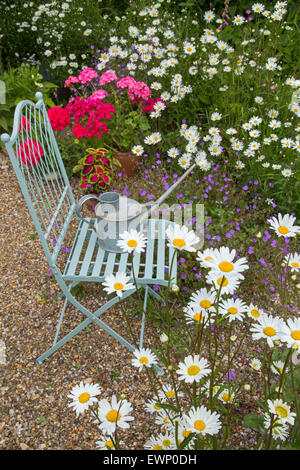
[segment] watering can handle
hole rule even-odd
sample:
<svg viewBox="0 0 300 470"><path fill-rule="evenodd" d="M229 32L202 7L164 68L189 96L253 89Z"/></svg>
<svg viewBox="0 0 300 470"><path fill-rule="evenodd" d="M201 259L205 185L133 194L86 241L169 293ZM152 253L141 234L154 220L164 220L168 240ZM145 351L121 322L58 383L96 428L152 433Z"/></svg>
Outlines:
<svg viewBox="0 0 300 470"><path fill-rule="evenodd" d="M93 230L97 233L97 232L94 226L94 223L92 223L87 219L82 216L80 211L82 207L85 202L91 199L95 199L99 201L100 202L99 198L96 196L92 194L87 194L89 195L85 195L82 197L80 199L76 204L75 209L75 211L77 218L85 222L89 225L90 225Z"/></svg>

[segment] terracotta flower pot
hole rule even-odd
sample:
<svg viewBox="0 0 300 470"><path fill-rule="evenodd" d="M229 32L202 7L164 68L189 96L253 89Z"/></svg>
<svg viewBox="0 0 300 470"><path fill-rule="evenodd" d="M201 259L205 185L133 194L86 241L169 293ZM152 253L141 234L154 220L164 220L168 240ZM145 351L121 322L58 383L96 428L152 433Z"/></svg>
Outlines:
<svg viewBox="0 0 300 470"><path fill-rule="evenodd" d="M121 170L124 176L130 177L134 176L137 172L140 160L140 157L136 155L132 154L128 152L115 152L113 155L114 159L115 158L120 162L121 166Z"/></svg>

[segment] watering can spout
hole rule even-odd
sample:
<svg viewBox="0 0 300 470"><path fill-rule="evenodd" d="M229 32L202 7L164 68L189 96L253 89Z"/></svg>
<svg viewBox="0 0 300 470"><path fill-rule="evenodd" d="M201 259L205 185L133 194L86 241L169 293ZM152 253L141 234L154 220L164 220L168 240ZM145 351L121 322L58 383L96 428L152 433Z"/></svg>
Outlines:
<svg viewBox="0 0 300 470"><path fill-rule="evenodd" d="M196 165L195 162L169 189L159 198L154 202L150 204L150 206L147 210L142 217L143 220L148 218L152 216L153 211L159 207L159 206L173 191L190 173ZM145 205L149 207L149 204Z"/></svg>

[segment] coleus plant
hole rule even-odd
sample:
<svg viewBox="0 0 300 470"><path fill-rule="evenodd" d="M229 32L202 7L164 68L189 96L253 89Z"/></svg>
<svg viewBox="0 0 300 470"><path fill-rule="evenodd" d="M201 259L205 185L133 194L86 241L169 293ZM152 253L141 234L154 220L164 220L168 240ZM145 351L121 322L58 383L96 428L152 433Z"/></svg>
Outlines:
<svg viewBox="0 0 300 470"><path fill-rule="evenodd" d="M118 160L113 157L111 151L103 148L95 149L91 148L86 149L86 154L73 169L73 173L80 173L79 189L84 192L93 192L97 193L110 184L116 170L116 168L121 166Z"/></svg>

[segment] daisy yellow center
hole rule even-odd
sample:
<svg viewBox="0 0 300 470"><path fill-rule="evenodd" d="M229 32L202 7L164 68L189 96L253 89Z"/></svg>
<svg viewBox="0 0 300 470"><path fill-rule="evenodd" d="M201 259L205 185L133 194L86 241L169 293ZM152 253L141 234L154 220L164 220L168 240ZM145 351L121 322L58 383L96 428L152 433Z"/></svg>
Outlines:
<svg viewBox="0 0 300 470"><path fill-rule="evenodd" d="M234 315L235 314L239 311L238 310L236 307L231 307L227 309L229 310L228 311L229 313Z"/></svg>
<svg viewBox="0 0 300 470"><path fill-rule="evenodd" d="M172 390L171 390L167 392L166 395L168 398L171 398L175 396L175 392Z"/></svg>
<svg viewBox="0 0 300 470"><path fill-rule="evenodd" d="M162 441L163 446L165 447L169 447L171 445L171 441L167 439L166 439Z"/></svg>
<svg viewBox="0 0 300 470"><path fill-rule="evenodd" d="M117 290L122 290L124 286L123 283L119 282L118 282L114 284L114 289Z"/></svg>
<svg viewBox="0 0 300 470"><path fill-rule="evenodd" d="M220 270L224 272L230 272L232 271L234 267L233 264L227 261L222 261L219 265Z"/></svg>
<svg viewBox="0 0 300 470"><path fill-rule="evenodd" d="M148 364L149 360L148 358L144 356L145 357L141 357L139 360L140 363L143 364Z"/></svg>
<svg viewBox="0 0 300 470"><path fill-rule="evenodd" d="M163 447L158 444L156 444L153 448L153 450L163 450Z"/></svg>
<svg viewBox="0 0 300 470"><path fill-rule="evenodd" d="M300 331L296 331L296 330L292 332L291 335L292 338L297 341L298 340L300 340Z"/></svg>
<svg viewBox="0 0 300 470"><path fill-rule="evenodd" d="M205 309L206 309L210 308L212 304L211 303L208 299L205 299L200 302L200 306Z"/></svg>
<svg viewBox="0 0 300 470"><path fill-rule="evenodd" d="M291 265L292 267L296 268L300 267L300 264L296 262L292 262Z"/></svg>
<svg viewBox="0 0 300 470"><path fill-rule="evenodd" d="M228 280L224 277L222 277L218 279L217 282L220 287L221 285L222 283L222 287L224 287L228 285Z"/></svg>
<svg viewBox="0 0 300 470"><path fill-rule="evenodd" d="M194 428L199 431L203 431L206 427L205 423L201 420L196 420L194 424Z"/></svg>
<svg viewBox="0 0 300 470"><path fill-rule="evenodd" d="M184 430L183 433L183 437L185 438L189 436L190 435L192 431L186 430Z"/></svg>
<svg viewBox="0 0 300 470"><path fill-rule="evenodd" d="M230 393L224 393L223 396L223 400L226 401L232 401L232 397L228 394Z"/></svg>
<svg viewBox="0 0 300 470"><path fill-rule="evenodd" d="M174 247L175 246L179 248L181 248L185 246L186 244L184 240L180 238L177 238L173 240Z"/></svg>
<svg viewBox="0 0 300 470"><path fill-rule="evenodd" d="M263 331L265 335L270 336L274 336L276 333L275 329L271 327L265 327Z"/></svg>
<svg viewBox="0 0 300 470"><path fill-rule="evenodd" d="M279 226L278 229L278 231L282 234L287 234L289 231L287 227L283 226Z"/></svg>
<svg viewBox="0 0 300 470"><path fill-rule="evenodd" d="M251 310L251 314L254 318L258 318L260 315L258 310L257 309L253 309Z"/></svg>
<svg viewBox="0 0 300 470"><path fill-rule="evenodd" d="M107 447L111 449L112 447L113 449L113 442L110 440L109 440L105 443L105 447Z"/></svg>
<svg viewBox="0 0 300 470"><path fill-rule="evenodd" d="M120 418L120 414L118 410L111 409L107 414L106 417L108 421L114 423L112 422L117 422Z"/></svg>
<svg viewBox="0 0 300 470"><path fill-rule="evenodd" d="M78 398L79 402L83 404L84 403L88 402L88 401L90 398L90 394L86 392L82 393Z"/></svg>
<svg viewBox="0 0 300 470"><path fill-rule="evenodd" d="M284 407L280 406L277 406L275 409L276 413L280 415L281 418L286 418L287 416L287 411Z"/></svg>
<svg viewBox="0 0 300 470"><path fill-rule="evenodd" d="M188 374L192 376L193 376L197 375L200 371L200 368L198 366L194 365L193 365L188 368Z"/></svg>
<svg viewBox="0 0 300 470"><path fill-rule="evenodd" d="M137 245L137 241L135 240L129 240L127 243L128 246L131 247L136 247Z"/></svg>
<svg viewBox="0 0 300 470"><path fill-rule="evenodd" d="M194 318L194 320L198 322L202 321L204 317L199 313L198 313L196 314L195 314L193 318Z"/></svg>

